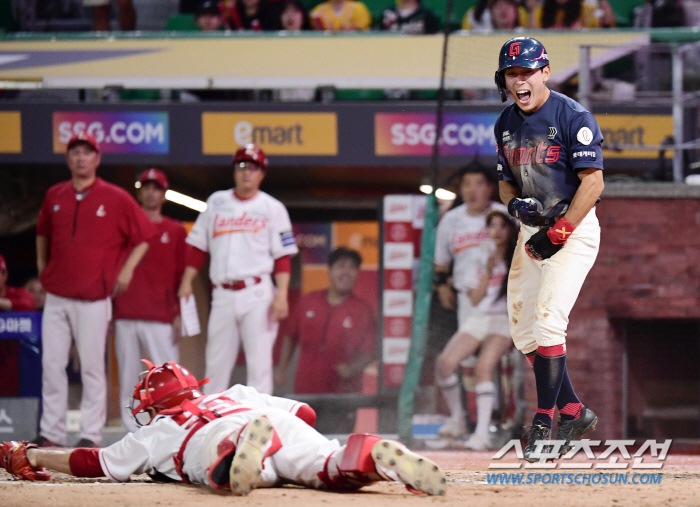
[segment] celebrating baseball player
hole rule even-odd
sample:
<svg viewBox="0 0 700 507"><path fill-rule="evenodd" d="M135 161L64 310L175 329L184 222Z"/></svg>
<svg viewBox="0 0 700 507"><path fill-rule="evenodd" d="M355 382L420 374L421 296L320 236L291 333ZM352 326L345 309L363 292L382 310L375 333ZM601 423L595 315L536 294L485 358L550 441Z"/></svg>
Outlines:
<svg viewBox="0 0 700 507"><path fill-rule="evenodd" d="M594 207L603 189L602 134L593 115L572 99L546 88L551 73L548 56L543 44L533 38L521 37L508 40L501 49L495 80L503 102L509 93L515 102L505 107L494 128L498 152L499 191L502 201L507 204L509 213L521 221L520 233L509 274L507 296L511 335L516 346L527 358L535 374L537 394L537 409L524 453L525 460L538 461L540 457L535 442L549 439L555 405L560 413L558 440L565 440L562 455L570 449L569 442L596 428L597 416L580 402L574 391L567 372L565 339L569 315L585 279L597 256L600 238L600 229Z"/></svg>
<svg viewBox="0 0 700 507"><path fill-rule="evenodd" d="M154 363L160 364L170 361L179 362L180 320L176 295L184 269L186 232L181 223L162 215L162 207L165 201L165 193L169 185L166 175L158 169L152 168L142 172L139 178L140 186L137 192L137 199L159 232L149 242L148 251L134 271L133 279L128 289L114 299L115 347L119 371L121 406L127 407L133 389L133 380L141 370L141 360L144 350ZM133 420L126 410L121 411L123 426L132 432L136 430Z"/></svg>
<svg viewBox="0 0 700 507"><path fill-rule="evenodd" d="M47 294L42 323L43 350L42 355L42 412L38 442L42 445L66 445L65 424L68 392L67 369L71 340L75 341L80 360L83 387L81 403L81 446L86 447L99 443L106 418L107 384L105 370L106 334L112 311L111 296L124 292L130 284L134 270L148 248L148 242L156 233L156 229L144 212L126 191L97 177L96 172L101 160L100 148L93 136L83 132L72 137L67 144L66 160L72 179L53 186L46 193L37 224L37 267Z"/></svg>
<svg viewBox="0 0 700 507"><path fill-rule="evenodd" d="M221 393L206 396L197 389L206 381L200 382L184 368L174 363L155 366L147 362L149 369L134 388L132 414L142 427L111 446L99 450L82 448L50 451L22 442L3 442L0 446L0 464L18 479L47 480L51 477L46 468L80 477L106 477L119 482L128 481L131 475L146 473L155 479L207 485L217 489L230 489L236 495L246 495L257 487L272 487L288 482L312 488L351 491L381 480L402 482L412 492L443 496L446 489L446 477L440 467L397 442L366 434L351 434L346 446L341 446L337 440L329 440L314 430L315 412L308 405L291 400L260 394L254 388L237 385Z"/></svg>
<svg viewBox="0 0 700 507"><path fill-rule="evenodd" d="M441 304L446 308L454 308L454 293L448 283L450 264L453 263L453 272L452 283L457 293L458 329L438 358L436 374L437 383L448 406L450 417L440 431L441 436L456 438L466 434L466 424L461 398L462 392L456 370L460 362L465 356L462 351L469 342L470 336L466 327L474 306L469 296L466 284L468 269L479 264L481 256L481 246L489 237L486 225L486 216L490 211L507 210L502 204L490 200L494 190L495 176L483 167L469 166L463 172L460 182L460 194L465 203L445 213L438 225L435 252L435 271L434 282Z"/></svg>
<svg viewBox="0 0 700 507"><path fill-rule="evenodd" d="M189 297L192 293L192 280L205 261L207 253L211 256L209 275L213 286L212 306L209 319L206 352L206 374L211 380L205 391L211 393L227 389L241 343L245 352L247 369L247 384L262 393L271 394L273 389L272 350L277 333L278 322L288 315L288 290L291 267L291 257L298 252L287 211L282 203L259 189L268 167L267 157L259 147L249 144L239 149L233 159L235 188L216 192L208 198L206 210L200 214L187 238L188 245L187 264L179 291L179 297ZM271 274L276 282L273 287Z"/></svg>

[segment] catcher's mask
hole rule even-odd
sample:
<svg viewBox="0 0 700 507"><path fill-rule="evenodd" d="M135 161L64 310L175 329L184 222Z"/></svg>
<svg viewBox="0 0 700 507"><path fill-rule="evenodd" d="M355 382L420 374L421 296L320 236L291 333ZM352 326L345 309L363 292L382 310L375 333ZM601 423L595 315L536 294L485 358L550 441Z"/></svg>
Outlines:
<svg viewBox="0 0 700 507"><path fill-rule="evenodd" d="M186 400L190 400L202 396L198 388L202 385L209 382L209 378L199 381L185 368L173 362L168 362L162 365L153 365L149 360L141 359L150 368L140 374L139 381L136 385L132 396L131 405L126 408L130 411L137 425L141 426L149 424L155 414L160 410L176 407Z"/></svg>

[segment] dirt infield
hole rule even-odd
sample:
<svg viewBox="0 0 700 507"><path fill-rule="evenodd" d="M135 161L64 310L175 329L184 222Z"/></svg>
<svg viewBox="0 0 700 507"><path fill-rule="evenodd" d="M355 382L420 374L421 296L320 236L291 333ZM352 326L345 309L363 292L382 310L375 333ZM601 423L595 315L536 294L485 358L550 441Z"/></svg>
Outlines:
<svg viewBox="0 0 700 507"><path fill-rule="evenodd" d="M498 471L488 470L492 453L456 451L424 452L448 471L448 491L444 497L426 497L410 494L399 484L379 483L355 493L334 493L310 490L293 486L256 490L246 497L235 497L226 492L218 492L206 487L175 484L153 484L147 476L134 477L133 483L116 484L101 480L76 479L56 473L49 483L16 482L6 472L0 471L0 507L48 506L65 507L137 507L152 506L215 507L227 505L274 507L320 507L329 504L339 507L377 507L395 504L404 507L432 505L443 507L481 507L563 505L609 506L700 506L700 455L669 454L662 470L524 470ZM541 478L536 485L489 484L487 475L493 472L543 474L584 474L599 475L603 472L626 475L631 483L633 473L661 473L660 484L593 484L587 485L565 484L542 484ZM545 482L551 482L550 476Z"/></svg>

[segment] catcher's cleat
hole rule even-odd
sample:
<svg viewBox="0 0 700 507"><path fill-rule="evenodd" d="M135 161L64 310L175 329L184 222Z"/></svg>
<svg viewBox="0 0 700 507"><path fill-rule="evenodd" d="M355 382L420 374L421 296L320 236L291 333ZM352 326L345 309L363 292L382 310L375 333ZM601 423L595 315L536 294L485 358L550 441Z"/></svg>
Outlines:
<svg viewBox="0 0 700 507"><path fill-rule="evenodd" d="M403 483L409 491L431 495L444 495L446 490L446 476L442 469L432 461L409 450L399 442L384 439L377 442L372 448L371 455L375 463L378 472L393 480L397 480Z"/></svg>
<svg viewBox="0 0 700 507"><path fill-rule="evenodd" d="M551 428L538 421L529 428L529 432L527 434L527 442L523 451L523 455L525 460L532 463L541 461L542 458L541 453L551 453L552 447L551 445L545 445L539 446L536 441L549 441L551 433ZM554 457L547 457L545 461L552 461Z"/></svg>
<svg viewBox="0 0 700 507"><path fill-rule="evenodd" d="M27 449L37 448L36 444L16 441L0 442L0 465L15 478L21 480L38 481L46 481L50 480L50 473L42 467L32 467L27 456Z"/></svg>
<svg viewBox="0 0 700 507"><path fill-rule="evenodd" d="M560 456L567 454L572 448L569 442L577 440L585 433L594 430L598 421L597 415L590 409L584 406L581 411L580 415L577 419L569 420L563 420L559 416L558 427L558 433L557 440L562 440L566 443L561 447Z"/></svg>
<svg viewBox="0 0 700 507"><path fill-rule="evenodd" d="M243 431L243 435L236 446L236 451L231 464L229 475L231 491L237 495L248 495L258 484L262 473L263 461L266 456L266 450L269 446L273 433L273 426L266 417L258 417L250 422Z"/></svg>
<svg viewBox="0 0 700 507"><path fill-rule="evenodd" d="M445 423L438 430L438 436L445 438L451 438L456 439L465 436L467 433L467 429L465 419L463 416L460 416L455 418L451 417L445 421Z"/></svg>

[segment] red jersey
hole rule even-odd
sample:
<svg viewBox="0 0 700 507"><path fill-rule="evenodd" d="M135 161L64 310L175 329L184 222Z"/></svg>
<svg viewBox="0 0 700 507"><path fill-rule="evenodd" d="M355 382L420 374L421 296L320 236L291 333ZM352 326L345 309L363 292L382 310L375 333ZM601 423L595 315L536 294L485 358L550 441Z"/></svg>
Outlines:
<svg viewBox="0 0 700 507"><path fill-rule="evenodd" d="M30 292L23 288L6 286L4 295L0 297L5 298L10 300L12 304L12 311L36 311L35 302Z"/></svg>
<svg viewBox="0 0 700 507"><path fill-rule="evenodd" d="M119 187L97 178L90 187L79 193L74 190L71 180L54 185L47 192L39 216L36 235L47 237L49 242L47 265L41 274L40 279L47 292L62 297L92 301L108 298L111 293L120 269L127 256L136 245L156 235L156 228L131 195Z"/></svg>
<svg viewBox="0 0 700 507"><path fill-rule="evenodd" d="M326 393L359 392L361 387L361 375L349 381L343 381L334 369L337 364L351 364L360 353L376 355L376 323L371 304L353 294L341 304L333 306L328 303L326 290L309 293L301 297L297 308L291 314L287 336L299 344L300 352L295 381L294 391L299 394L314 393Z"/></svg>
<svg viewBox="0 0 700 507"><path fill-rule="evenodd" d="M181 222L163 216L162 221L154 224L159 233L149 241L149 249L135 270L132 280L127 290L114 299L114 318L154 321L166 323L171 323L178 311L177 292L184 268L185 260L185 240L187 233Z"/></svg>

